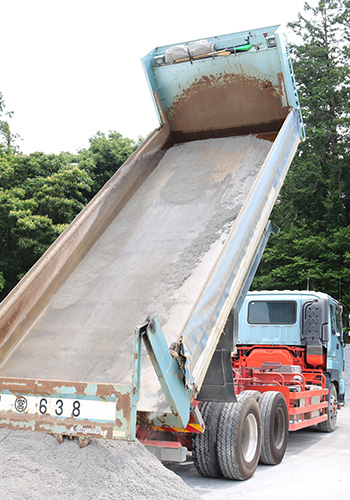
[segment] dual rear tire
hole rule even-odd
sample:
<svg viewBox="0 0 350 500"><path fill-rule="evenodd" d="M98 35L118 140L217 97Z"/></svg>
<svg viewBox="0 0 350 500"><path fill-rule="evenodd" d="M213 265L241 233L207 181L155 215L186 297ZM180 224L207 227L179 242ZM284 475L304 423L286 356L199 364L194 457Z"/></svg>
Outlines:
<svg viewBox="0 0 350 500"><path fill-rule="evenodd" d="M262 426L260 413L258 404L254 397L248 397L240 400L236 403L226 403L221 411L217 436L217 452L219 465L223 476L229 479L245 480L250 478L254 473L259 461L262 439Z"/></svg>
<svg viewBox="0 0 350 500"><path fill-rule="evenodd" d="M237 403L200 402L200 409L206 428L204 434L195 434L192 438L192 454L195 467L200 474L206 477L224 477L229 479L244 480L249 479L254 473L259 462L266 464L278 464L282 459L286 449L288 434L288 413L286 403L282 394L278 392L268 392L261 395L256 391L244 391L238 398Z"/></svg>
<svg viewBox="0 0 350 500"><path fill-rule="evenodd" d="M225 403L217 402L201 402L199 406L200 410L205 426L205 430L203 434L194 434L192 438L192 455L195 467L200 474L206 477L213 478L221 477L222 475L218 461L217 452L217 439L219 419L221 411Z"/></svg>

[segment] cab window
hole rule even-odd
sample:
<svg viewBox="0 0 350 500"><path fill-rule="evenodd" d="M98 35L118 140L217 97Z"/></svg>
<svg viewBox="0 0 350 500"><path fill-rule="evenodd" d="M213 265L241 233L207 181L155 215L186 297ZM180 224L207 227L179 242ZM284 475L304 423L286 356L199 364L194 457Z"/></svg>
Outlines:
<svg viewBox="0 0 350 500"><path fill-rule="evenodd" d="M295 301L250 301L248 307L248 323L253 324L294 324L296 321L296 311L297 305Z"/></svg>
<svg viewBox="0 0 350 500"><path fill-rule="evenodd" d="M342 320L341 316L342 314L342 310L341 306L336 307L333 303L330 306L331 312L331 316L332 334L335 334L342 338L343 329L342 326Z"/></svg>

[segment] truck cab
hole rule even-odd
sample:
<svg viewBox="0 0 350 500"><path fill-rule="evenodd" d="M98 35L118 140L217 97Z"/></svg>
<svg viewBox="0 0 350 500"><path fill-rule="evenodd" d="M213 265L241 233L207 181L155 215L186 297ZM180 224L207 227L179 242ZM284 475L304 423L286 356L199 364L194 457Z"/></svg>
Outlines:
<svg viewBox="0 0 350 500"><path fill-rule="evenodd" d="M239 314L239 322L237 347L246 346L258 346L270 347L265 355L275 362L283 351L277 348L284 346L302 348L300 362L303 369L321 369L327 378L327 385L334 384L337 390L339 404L344 403L345 392L344 367L344 345L342 315L343 305L325 293L309 291L265 291L263 292L248 292ZM291 360L291 364L296 362L292 355ZM284 356L282 362L287 363Z"/></svg>

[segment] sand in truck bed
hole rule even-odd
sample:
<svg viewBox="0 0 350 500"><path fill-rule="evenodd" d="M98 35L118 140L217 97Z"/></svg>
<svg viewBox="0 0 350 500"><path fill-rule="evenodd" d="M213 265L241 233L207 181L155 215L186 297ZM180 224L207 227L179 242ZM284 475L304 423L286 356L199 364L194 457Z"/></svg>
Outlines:
<svg viewBox="0 0 350 500"><path fill-rule="evenodd" d="M68 278L50 299L44 310L10 356L0 368L1 376L89 382L130 383L132 371L133 334L136 326L143 323L149 315L158 317L168 344L178 339L215 263L219 257L228 235L271 147L271 142L250 135L197 141L176 145L169 149L158 165ZM158 388L158 383L147 357L143 355L142 398L138 409L153 410L153 396Z"/></svg>

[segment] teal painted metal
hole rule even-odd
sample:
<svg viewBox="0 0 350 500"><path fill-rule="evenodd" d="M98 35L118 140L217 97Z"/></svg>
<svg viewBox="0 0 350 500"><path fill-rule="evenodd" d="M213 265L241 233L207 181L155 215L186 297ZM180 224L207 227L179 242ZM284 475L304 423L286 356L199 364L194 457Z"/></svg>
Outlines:
<svg viewBox="0 0 350 500"><path fill-rule="evenodd" d="M134 441L136 437L137 403L139 399L142 343L139 329L136 329L134 337L133 368L132 384L108 384L73 382L10 378L0 377L0 427L46 432L56 435L65 435L83 438L106 438L110 439Z"/></svg>
<svg viewBox="0 0 350 500"><path fill-rule="evenodd" d="M331 372L334 371L339 373L339 394L345 394L345 380L344 376L345 370L344 349L343 332L343 327L339 320L341 316L340 310L342 310L342 306L337 301L331 297L329 297L330 311L330 319L331 331L327 345L327 370Z"/></svg>
<svg viewBox="0 0 350 500"><path fill-rule="evenodd" d="M149 356L152 362L165 395L169 404L171 413L167 417L167 425L180 428L186 428L189 420L190 412L190 403L193 396L192 392L186 389L183 378L183 372L180 368L178 360L170 355L169 349L157 318L149 318L147 326L144 330L143 335L144 342ZM164 419L159 421L160 425L165 423Z"/></svg>
<svg viewBox="0 0 350 500"><path fill-rule="evenodd" d="M251 265L246 264L254 262L254 257L269 216L300 139L299 134L299 121L297 111L292 111L275 141L268 157L236 221L234 230L229 237L226 243L220 259L213 270L209 280L199 300L195 305L183 333L183 353L186 359L185 367L186 371L186 382L191 389L193 385L200 384L207 369L207 361L211 359L219 337L224 327L229 313L237 304Z"/></svg>
<svg viewBox="0 0 350 500"><path fill-rule="evenodd" d="M0 427L38 431L61 435L128 440L135 440L136 418L136 408L133 397L135 391L132 385L76 383L57 381L6 378L0 377Z"/></svg>
<svg viewBox="0 0 350 500"><path fill-rule="evenodd" d="M249 292L246 297L240 312L239 323L239 328L238 345L244 344L255 345L262 345L266 344L271 345L292 345L297 346L301 345L300 335L301 323L301 305L305 297L298 292L296 294L292 292L282 293L276 292L272 293L254 292ZM274 300L274 298L279 299L295 301L297 303L296 316L296 320L295 324L285 325L249 325L247 321L248 307L249 302L253 300Z"/></svg>
<svg viewBox="0 0 350 500"><path fill-rule="evenodd" d="M276 127L276 122L286 116L290 107L297 109L301 116L294 75L288 46L285 37L278 32L279 25L254 30L216 37L208 37L207 41L215 43L216 50L211 56L173 64L163 64L162 57L172 46L165 46L154 49L142 59L143 65L159 118L161 124L163 111L174 130L193 131L196 125L188 122L188 117L181 116L181 123L174 119L179 101L185 102L186 94L192 94L187 104L192 112L196 115L196 105L193 98L196 93L201 92L207 108L199 120L197 131L221 129L246 126L251 126L251 133L254 127L262 127L262 122L271 123L271 127ZM248 42L253 45L249 51L238 52L233 48ZM218 51L228 49L229 56L217 56ZM212 100L210 96L205 94L208 90L213 91L218 98ZM250 113L252 97L256 98L254 113ZM225 119L225 106L230 108L231 112L230 118ZM300 137L304 137L303 125L300 121ZM226 84L229 91L222 95L220 93ZM234 124L236 112L240 114L238 121ZM253 83L254 91L250 94ZM244 105L249 101L249 106Z"/></svg>
<svg viewBox="0 0 350 500"><path fill-rule="evenodd" d="M294 103L293 107L298 110L300 123L300 133L302 140L305 140L306 136L303 118L300 105L299 97L297 89L297 84L293 67L291 54L288 42L286 37L284 34L284 43L281 43L278 45L279 49L282 53L281 60L289 66L286 69L285 74L289 76L290 83L287 88L288 92L293 92L290 97L290 101Z"/></svg>
<svg viewBox="0 0 350 500"><path fill-rule="evenodd" d="M275 33L279 25L258 29L217 36L207 37L207 40L216 44L216 49L221 50L227 47L232 47L242 45L246 43L247 37L251 34L256 44L262 43L266 44L263 33ZM156 67L156 59L163 56L167 50L172 48L175 44L157 47L150 52L141 59L148 83L155 104L160 124L161 119L156 102L154 98L154 93L156 93L162 102L165 98L160 91L162 86L158 80L158 75L153 71ZM180 81L182 86L186 87L186 82L189 83L196 77L194 73L188 66L182 70L177 64L176 66L182 77L175 80ZM166 110L172 103L171 98L167 98L163 104ZM175 45L185 45L194 42L198 40L190 40L181 42ZM171 66L167 66L168 71ZM185 77L185 80L180 79Z"/></svg>

